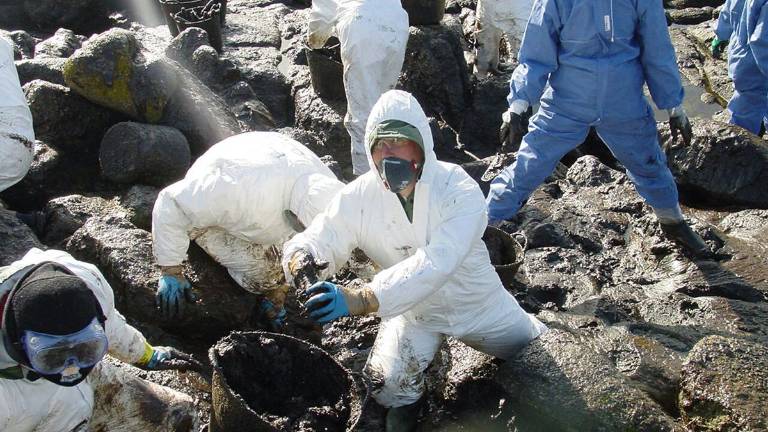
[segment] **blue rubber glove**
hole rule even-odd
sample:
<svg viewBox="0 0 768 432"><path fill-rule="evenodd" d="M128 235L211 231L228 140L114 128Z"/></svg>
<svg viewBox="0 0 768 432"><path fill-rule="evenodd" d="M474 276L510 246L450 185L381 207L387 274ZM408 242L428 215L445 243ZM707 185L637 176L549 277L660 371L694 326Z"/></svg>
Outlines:
<svg viewBox="0 0 768 432"><path fill-rule="evenodd" d="M195 303L196 299L191 289L191 284L182 276L169 275L165 274L159 280L156 295L156 304L163 318L170 319L183 316L185 302Z"/></svg>
<svg viewBox="0 0 768 432"><path fill-rule="evenodd" d="M305 307L309 313L310 317L320 323L327 323L341 317L350 315L349 309L346 300L342 291L336 284L325 281L314 283L306 292L306 296L311 296L309 300L305 303Z"/></svg>
<svg viewBox="0 0 768 432"><path fill-rule="evenodd" d="M286 308L282 307L278 308L272 301L266 298L262 298L259 304L259 308L262 315L266 317L271 331L276 332L281 331L285 325L287 316Z"/></svg>

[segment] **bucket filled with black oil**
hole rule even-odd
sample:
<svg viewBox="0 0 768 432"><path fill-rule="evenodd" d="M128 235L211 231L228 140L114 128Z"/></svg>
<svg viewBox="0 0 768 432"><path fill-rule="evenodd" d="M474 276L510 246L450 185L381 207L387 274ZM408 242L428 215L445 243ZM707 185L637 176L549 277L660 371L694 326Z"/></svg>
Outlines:
<svg viewBox="0 0 768 432"><path fill-rule="evenodd" d="M345 99L345 95L343 79L343 66L340 53L340 44L338 38L332 37L326 43L324 47L317 49L306 48L305 53L310 71L312 87L321 98L332 100L341 100Z"/></svg>
<svg viewBox="0 0 768 432"><path fill-rule="evenodd" d="M221 23L220 18L221 8L221 4L212 0L204 6L198 6L190 8L183 8L173 16L174 20L179 32L183 32L187 28L194 27L201 28L207 32L210 45L218 52L221 53L223 48L222 43Z"/></svg>
<svg viewBox="0 0 768 432"><path fill-rule="evenodd" d="M210 350L209 355L213 365L212 394L212 410L209 432L292 431L353 431L361 415L367 396L365 386L356 384L354 376L322 349L305 341L286 335L257 331L253 332L234 332L222 339Z"/></svg>
<svg viewBox="0 0 768 432"><path fill-rule="evenodd" d="M173 38L181 32L173 17L184 8L189 9L196 7L206 6L212 0L158 0L160 4L165 21L171 35ZM221 26L223 27L225 22L227 0L216 0L215 3L220 3L220 10L218 17Z"/></svg>
<svg viewBox="0 0 768 432"><path fill-rule="evenodd" d="M523 245L512 235L498 228L492 226L488 226L483 234L482 238L485 243L489 253L491 262L505 287L510 285L514 277L524 260L525 243L527 243L523 235Z"/></svg>
<svg viewBox="0 0 768 432"><path fill-rule="evenodd" d="M446 0L401 0L402 7L404 8L408 15L409 19L409 25L433 25L440 24L445 12Z"/></svg>

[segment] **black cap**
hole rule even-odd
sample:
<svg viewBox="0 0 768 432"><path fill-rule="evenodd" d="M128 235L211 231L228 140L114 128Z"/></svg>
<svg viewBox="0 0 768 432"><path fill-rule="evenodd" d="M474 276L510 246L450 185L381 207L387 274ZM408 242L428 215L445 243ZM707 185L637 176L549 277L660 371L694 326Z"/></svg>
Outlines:
<svg viewBox="0 0 768 432"><path fill-rule="evenodd" d="M103 321L102 310L95 295L85 282L60 264L49 262L37 267L21 281L8 302L7 318L12 319L18 336L26 330L55 335L67 335L83 329L95 318Z"/></svg>

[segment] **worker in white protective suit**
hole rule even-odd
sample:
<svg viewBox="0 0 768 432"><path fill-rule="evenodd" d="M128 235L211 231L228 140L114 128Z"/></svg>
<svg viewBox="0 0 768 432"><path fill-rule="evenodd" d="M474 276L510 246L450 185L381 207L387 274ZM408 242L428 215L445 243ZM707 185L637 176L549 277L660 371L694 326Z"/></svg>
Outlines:
<svg viewBox="0 0 768 432"><path fill-rule="evenodd" d="M21 87L17 71L14 63L13 44L0 36L0 192L10 187L22 179L29 170L33 157L33 149L35 140L32 116Z"/></svg>
<svg viewBox="0 0 768 432"><path fill-rule="evenodd" d="M503 72L500 67L500 48L503 36L506 35L508 42L507 50L510 56L516 58L533 4L533 0L478 0L476 15L476 23L475 36L476 51L475 72L480 77L485 77L489 73L499 73Z"/></svg>
<svg viewBox="0 0 768 432"><path fill-rule="evenodd" d="M94 406L94 392L117 374L101 361L107 352L121 360L149 370L180 369L198 369L202 366L190 356L169 347L152 347L138 330L127 324L125 319L115 308L112 288L94 265L79 261L63 251L31 249L22 259L0 269L0 310L2 338L0 342L0 430L7 432L53 432L90 430ZM132 430L155 431L196 431L198 420L191 397L166 389L170 393L178 394L168 404L155 406L152 418L131 418L113 419L138 426ZM139 378L128 384L134 391L134 401L122 400L121 407L103 406L108 412L100 415L120 417L126 413L126 405L139 405L149 400L159 401L154 394L137 394L136 390L145 387ZM119 401L114 391L109 395Z"/></svg>
<svg viewBox="0 0 768 432"><path fill-rule="evenodd" d="M403 91L392 90L384 94L373 108L367 127L368 158L371 171L347 185L305 231L295 236L284 247L283 264L287 277L292 278L301 273L301 262L327 262L328 266L320 275L333 274L349 257L354 248L359 248L376 264L383 268L364 288L357 290L324 282L313 284L305 294L311 298L305 303L311 317L322 323L347 315L376 314L382 318L377 338L365 368L376 389L373 394L378 403L390 409L387 415L387 431L413 431L424 390L424 372L446 336L452 336L474 348L500 358L507 358L547 329L534 317L524 312L512 296L505 290L490 261L489 254L481 238L487 225L487 215L482 192L476 182L458 165L437 161L427 118L415 98Z"/></svg>
<svg viewBox="0 0 768 432"><path fill-rule="evenodd" d="M181 272L190 240L194 241L227 270L236 282L246 290L260 296L255 315L256 319L274 331L282 329L286 316L284 302L288 290L280 264L280 253L283 243L321 212L343 185L318 157L303 145L281 134L272 132L249 132L228 138L214 145L193 164L184 178L161 191L154 207L152 221L153 250L157 263L162 268L162 276L158 284L157 299L162 314L170 319L182 314L184 301L194 301L190 285Z"/></svg>
<svg viewBox="0 0 768 432"><path fill-rule="evenodd" d="M357 177L369 170L364 141L365 125L371 109L381 94L395 87L403 64L409 32L408 17L399 0L314 0L309 18L307 44L312 48L321 48L331 36L337 37L341 44L341 57L344 68L343 78L347 102L347 112L343 121L351 139L351 149L353 172Z"/></svg>

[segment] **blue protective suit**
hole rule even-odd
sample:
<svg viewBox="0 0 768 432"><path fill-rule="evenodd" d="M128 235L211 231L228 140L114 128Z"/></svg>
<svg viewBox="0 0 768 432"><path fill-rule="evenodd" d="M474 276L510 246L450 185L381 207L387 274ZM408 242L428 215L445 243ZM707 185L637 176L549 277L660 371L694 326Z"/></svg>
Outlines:
<svg viewBox="0 0 768 432"><path fill-rule="evenodd" d="M742 127L756 134L760 132L761 125L768 114L768 6L766 0L729 0L723 10L727 16L720 15L716 32L718 38L722 39L720 30L725 39L729 39L728 58L729 75L734 82L734 93L728 105L731 116L731 123ZM725 9L731 5L731 10ZM727 34L728 29L733 33ZM723 23L721 30L721 19Z"/></svg>
<svg viewBox="0 0 768 432"><path fill-rule="evenodd" d="M562 156L583 142L591 125L626 168L639 193L655 208L671 208L678 205L677 189L658 142L656 125L651 108L643 94L643 84L647 83L653 100L660 109L672 109L683 101L683 90L661 0L536 0L525 33L520 52L520 62L510 81L509 103L520 99L532 105L540 99L540 108L530 121L528 134L524 137L515 163L504 170L493 180L487 200L490 220L508 219L515 214L539 184L551 173Z"/></svg>

